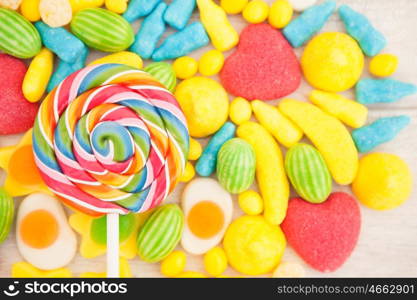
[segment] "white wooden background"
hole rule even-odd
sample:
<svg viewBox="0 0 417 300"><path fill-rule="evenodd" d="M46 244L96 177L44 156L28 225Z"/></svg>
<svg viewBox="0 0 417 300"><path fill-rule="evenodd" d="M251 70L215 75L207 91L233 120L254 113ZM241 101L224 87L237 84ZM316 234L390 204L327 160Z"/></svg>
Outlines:
<svg viewBox="0 0 417 300"><path fill-rule="evenodd" d="M362 228L358 244L352 255L343 266L333 273L321 273L313 270L300 259L289 246L286 250L283 261L297 261L304 265L307 277L417 277L417 189L414 183L414 192L409 200L399 208L385 212L375 211L361 206L362 218ZM338 4L346 3L367 15L378 29L382 31L388 40L388 44L384 52L396 54L399 58L399 66L394 78L417 84L417 0L337 0ZM412 119L411 124L392 142L379 146L376 151L387 152L397 154L407 161L417 178L417 94L392 104L379 104L370 106L369 122L381 117L402 114L408 114ZM10 277L11 264L23 260L16 247L14 228L7 241L0 245L0 277ZM87 260L77 255L69 266L75 276L86 271L101 272L105 270L105 256ZM159 272L159 264L150 264L142 262L137 257L129 262L135 277L152 277L161 276ZM204 271L201 256L188 255L186 270ZM343 25L335 13L321 31L344 31ZM307 83L303 82L300 88L291 96L300 100L305 99L311 88ZM232 23L239 32L248 24L240 15L230 17ZM0 147L15 144L19 140L20 135L14 136L0 137ZM180 184L169 198L168 202L178 202L184 185ZM212 48L208 46L190 55L198 59L204 51ZM334 186L334 191L343 191L351 193L350 187ZM89 61L105 55L103 53L91 53ZM235 216L242 214L235 202ZM230 268L225 274L232 275L239 275ZM349 97L354 97L351 90L344 94ZM1 171L0 179L4 181L5 173ZM198 19L196 12L192 19ZM369 76L365 70L363 77ZM297 49L297 54L300 55L301 51ZM140 24L135 24L136 29ZM167 34L173 32L169 30ZM205 144L205 140L200 141Z"/></svg>

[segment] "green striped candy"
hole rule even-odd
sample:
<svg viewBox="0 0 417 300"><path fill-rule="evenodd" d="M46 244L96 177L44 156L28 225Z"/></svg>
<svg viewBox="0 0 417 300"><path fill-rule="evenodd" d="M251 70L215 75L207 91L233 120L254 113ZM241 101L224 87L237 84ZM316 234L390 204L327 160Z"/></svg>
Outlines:
<svg viewBox="0 0 417 300"><path fill-rule="evenodd" d="M17 12L4 8L0 8L0 50L6 53L16 57L25 59L30 58L38 54L41 49L41 41L39 33L33 25Z"/></svg>
<svg viewBox="0 0 417 300"><path fill-rule="evenodd" d="M238 138L234 138L224 143L220 149L217 158L217 176L220 184L228 191L234 194L243 192L250 187L254 180L256 162L254 150L251 145L242 139Z"/></svg>
<svg viewBox="0 0 417 300"><path fill-rule="evenodd" d="M184 223L183 213L177 204L167 204L156 209L140 229L137 239L138 254L143 261L150 262L156 262L160 261L170 254L180 240Z"/></svg>
<svg viewBox="0 0 417 300"><path fill-rule="evenodd" d="M296 192L304 199L312 203L320 203L325 201L331 192L332 183L330 174L326 164L321 154L313 146L302 143L298 143L290 148L286 154L285 163L285 168L288 176Z"/></svg>
<svg viewBox="0 0 417 300"><path fill-rule="evenodd" d="M176 75L171 64L164 62L155 62L150 64L143 70L150 74L161 83L170 91L173 92L177 84Z"/></svg>
<svg viewBox="0 0 417 300"><path fill-rule="evenodd" d="M125 50L134 42L134 34L130 24L123 18L119 15L110 11L100 8L90 8L79 11L73 18L70 26L73 33L86 44L92 48L106 52L116 52Z"/></svg>
<svg viewBox="0 0 417 300"><path fill-rule="evenodd" d="M13 222L14 214L14 205L13 198L9 196L3 188L0 188L0 243L2 243L7 237L10 231Z"/></svg>

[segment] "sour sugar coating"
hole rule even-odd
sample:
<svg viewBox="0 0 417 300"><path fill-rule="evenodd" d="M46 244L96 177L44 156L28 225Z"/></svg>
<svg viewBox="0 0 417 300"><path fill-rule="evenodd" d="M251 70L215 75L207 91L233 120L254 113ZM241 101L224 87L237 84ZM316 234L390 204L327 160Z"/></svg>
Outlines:
<svg viewBox="0 0 417 300"><path fill-rule="evenodd" d="M313 6L309 8L296 18L291 21L283 30L284 35L293 47L300 47L306 43L311 37L323 27L325 23L333 12L335 10L336 4L334 1L327 1L321 4Z"/></svg>
<svg viewBox="0 0 417 300"><path fill-rule="evenodd" d="M410 117L403 115L399 116L381 118L377 120L369 125L357 129L352 132L352 137L359 152L364 153L370 151L380 144L387 142L395 138L398 133L407 126L410 122Z"/></svg>
<svg viewBox="0 0 417 300"><path fill-rule="evenodd" d="M33 149L36 163L47 186L66 203L79 210L92 215L114 213L143 212L160 204L174 188L182 173L185 165L189 146L189 136L185 118L174 96L157 81L147 73L125 65L113 64L102 64L87 67L69 76L45 98L41 106L33 131Z"/></svg>
<svg viewBox="0 0 417 300"><path fill-rule="evenodd" d="M417 86L411 83L407 83L392 79L378 79L366 78L359 81L356 86L356 97L357 101L363 104L384 103L389 103L397 101L404 97L417 93Z"/></svg>
<svg viewBox="0 0 417 300"><path fill-rule="evenodd" d="M164 21L172 27L176 29L176 30L180 30L184 28L188 22L195 8L196 4L196 0L173 0L168 7L164 15Z"/></svg>
<svg viewBox="0 0 417 300"><path fill-rule="evenodd" d="M205 30L203 26L200 22L196 22L186 26L183 30L182 30L175 33L166 38L159 48L156 49L151 58L155 61L160 61L170 59L174 59L178 57L186 55L191 52L208 44L209 43L209 39Z"/></svg>
<svg viewBox="0 0 417 300"><path fill-rule="evenodd" d="M166 10L167 6L164 2L161 2L153 11L151 14L146 17L142 23L140 28L135 38L135 42L131 45L130 50L139 55L145 59L149 59L152 55L156 47L158 42L165 30L165 23L163 19L164 14Z"/></svg>
<svg viewBox="0 0 417 300"><path fill-rule="evenodd" d="M384 48L386 44L386 40L382 33L375 29L370 22L367 17L357 12L351 8L347 5L340 6L338 11L340 17L345 25L347 31L359 44L365 55L370 56L374 56L380 52Z"/></svg>
<svg viewBox="0 0 417 300"><path fill-rule="evenodd" d="M123 16L127 21L131 23L140 18L149 15L154 9L161 1L162 0L130 0L127 9L124 13Z"/></svg>
<svg viewBox="0 0 417 300"><path fill-rule="evenodd" d="M196 172L201 176L210 176L215 171L216 167L217 159L217 155L222 145L227 141L233 138L235 134L236 128L234 124L230 122L226 122L214 135L210 140L206 147L204 149L202 154L197 162L196 167Z"/></svg>

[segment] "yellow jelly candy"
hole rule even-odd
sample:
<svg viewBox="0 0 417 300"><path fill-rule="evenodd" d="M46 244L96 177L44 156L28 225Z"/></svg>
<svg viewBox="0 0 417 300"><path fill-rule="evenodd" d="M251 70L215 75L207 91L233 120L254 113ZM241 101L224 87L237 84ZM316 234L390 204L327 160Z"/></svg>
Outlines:
<svg viewBox="0 0 417 300"><path fill-rule="evenodd" d="M255 191L251 190L247 190L238 195L238 200L239 206L245 214L250 215L258 215L262 213L263 211L263 200L259 194Z"/></svg>
<svg viewBox="0 0 417 300"><path fill-rule="evenodd" d="M127 0L105 0L105 5L107 9L116 13L120 14L125 12L127 8Z"/></svg>
<svg viewBox="0 0 417 300"><path fill-rule="evenodd" d="M275 278L300 278L305 277L305 271L303 267L299 264L294 262L283 262L279 264L279 265L273 273L272 277Z"/></svg>
<svg viewBox="0 0 417 300"><path fill-rule="evenodd" d="M396 71L398 64L398 59L395 55L389 54L378 54L371 59L369 67L369 70L372 75L380 77L386 77L391 75Z"/></svg>
<svg viewBox="0 0 417 300"><path fill-rule="evenodd" d="M286 239L280 227L268 223L262 216L243 216L234 220L227 230L225 236L223 243L230 265L239 272L249 275L258 275L270 272L277 266L280 261L286 246Z"/></svg>
<svg viewBox="0 0 417 300"><path fill-rule="evenodd" d="M215 247L210 250L204 255L204 262L205 270L211 275L215 277L219 276L224 273L224 272L227 268L227 258L225 253L223 249L219 247Z"/></svg>
<svg viewBox="0 0 417 300"><path fill-rule="evenodd" d="M231 102L230 107L230 111L229 116L232 121L233 122L237 125L239 125L245 122L250 120L252 113L252 109L250 103L246 99L239 97L237 97Z"/></svg>
<svg viewBox="0 0 417 300"><path fill-rule="evenodd" d="M66 268L62 268L51 270L41 270L37 268L26 262L17 262L12 265L11 274L11 278L71 278L72 274L70 270Z"/></svg>
<svg viewBox="0 0 417 300"><path fill-rule="evenodd" d="M32 22L35 22L40 20L41 16L40 17L39 6L40 0L23 0L22 4L21 5L20 10L23 16L28 20Z"/></svg>
<svg viewBox="0 0 417 300"><path fill-rule="evenodd" d="M161 266L161 273L166 276L169 277L174 277L178 275L184 271L186 263L186 256L184 252L180 251L174 251L171 253L162 261Z"/></svg>
<svg viewBox="0 0 417 300"><path fill-rule="evenodd" d="M381 153L371 153L361 158L359 164L357 175L352 185L352 189L357 198L365 205L373 209L382 210L392 209L400 205L409 198L412 188L412 176L408 165L399 157L393 154Z"/></svg>
<svg viewBox="0 0 417 300"><path fill-rule="evenodd" d="M207 76L211 76L215 75L220 72L223 66L224 62L224 58L223 53L217 50L210 50L203 54L199 61L199 71L202 75Z"/></svg>
<svg viewBox="0 0 417 300"><path fill-rule="evenodd" d="M22 90L25 97L29 102L35 102L39 101L42 97L45 91L53 71L53 54L49 49L43 48L33 59L25 75L22 86Z"/></svg>
<svg viewBox="0 0 417 300"><path fill-rule="evenodd" d="M227 94L223 87L216 81L212 79L204 77L192 77L181 82L177 87L175 92L175 96L179 103L186 117L188 124L191 137L205 137L214 133L226 122L228 114L229 99Z"/></svg>
<svg viewBox="0 0 417 300"><path fill-rule="evenodd" d="M70 2L73 12L76 12L83 9L89 8L100 7L104 4L104 0L70 0Z"/></svg>
<svg viewBox="0 0 417 300"><path fill-rule="evenodd" d="M364 64L364 56L356 41L347 34L338 32L325 32L316 36L309 42L305 48L301 58L301 64L306 80L314 87L321 90L332 92L339 92L344 91L354 86L361 76Z"/></svg>
<svg viewBox="0 0 417 300"><path fill-rule="evenodd" d="M257 23L261 23L266 20L268 16L269 8L268 4L262 0L253 0L248 3L244 9L242 14L244 19L250 23L257 24Z"/></svg>
<svg viewBox="0 0 417 300"><path fill-rule="evenodd" d="M143 65L143 62L140 56L135 53L127 51L123 51L115 53L103 57L98 59L88 64L91 65L109 63L114 63L123 64L140 69L142 69Z"/></svg>
<svg viewBox="0 0 417 300"><path fill-rule="evenodd" d="M293 13L293 9L291 5L288 1L289 0L276 0L271 6L269 13L268 21L270 25L276 28L284 28L291 20Z"/></svg>
<svg viewBox="0 0 417 300"><path fill-rule="evenodd" d="M178 58L174 61L173 66L173 68L178 79L185 79L190 78L195 75L198 69L198 65L197 61L193 58L188 56L185 56Z"/></svg>
<svg viewBox="0 0 417 300"><path fill-rule="evenodd" d="M220 4L226 13L231 14L237 14L243 11L249 0L220 0Z"/></svg>
<svg viewBox="0 0 417 300"><path fill-rule="evenodd" d="M195 174L195 170L193 165L189 162L187 162L183 173L181 177L180 176L180 181L183 182L188 182L194 178Z"/></svg>
<svg viewBox="0 0 417 300"><path fill-rule="evenodd" d="M200 143L196 140L192 138L190 138L190 142L188 158L190 160L198 160L202 153L202 147Z"/></svg>
<svg viewBox="0 0 417 300"><path fill-rule="evenodd" d="M191 271L185 271L176 276L176 278L206 278L208 277L204 274L199 272Z"/></svg>
<svg viewBox="0 0 417 300"><path fill-rule="evenodd" d="M280 112L277 108L259 100L254 100L256 101L252 101L252 108L256 118L261 124L264 127L276 138L278 142L288 148L295 144L302 138L303 134L301 130L291 121Z"/></svg>

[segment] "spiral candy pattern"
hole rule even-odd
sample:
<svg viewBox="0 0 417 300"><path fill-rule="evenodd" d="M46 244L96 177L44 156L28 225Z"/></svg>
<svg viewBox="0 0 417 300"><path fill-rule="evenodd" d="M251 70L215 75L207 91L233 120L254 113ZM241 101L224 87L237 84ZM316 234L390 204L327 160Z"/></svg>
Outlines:
<svg viewBox="0 0 417 300"><path fill-rule="evenodd" d="M46 97L39 110L33 130L33 149L36 163L47 186L66 203L79 210L92 215L114 213L143 212L160 204L174 188L184 169L189 146L189 136L185 118L174 96L149 74L126 65L112 64L103 64L86 67L74 73L63 81Z"/></svg>

